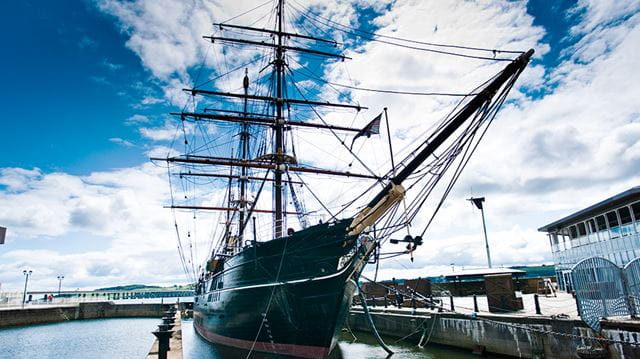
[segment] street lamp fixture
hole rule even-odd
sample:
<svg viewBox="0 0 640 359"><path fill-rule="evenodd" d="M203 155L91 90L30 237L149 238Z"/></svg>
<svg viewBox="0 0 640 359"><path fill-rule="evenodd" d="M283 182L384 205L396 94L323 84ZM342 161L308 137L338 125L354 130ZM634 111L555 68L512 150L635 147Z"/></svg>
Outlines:
<svg viewBox="0 0 640 359"><path fill-rule="evenodd" d="M25 283L23 295L22 308L24 308L25 303L26 299L26 295L28 282L29 276L32 275L32 270L23 270L23 275L25 275Z"/></svg>
<svg viewBox="0 0 640 359"><path fill-rule="evenodd" d="M486 199L484 197L474 198L472 197L466 200L470 201L481 211L483 227L487 257L488 264L488 268L492 268L488 239L483 208L483 203Z"/></svg>
<svg viewBox="0 0 640 359"><path fill-rule="evenodd" d="M58 296L60 296L61 290L61 283L64 278L64 275L59 275L58 277L57 275L58 282L59 280Z"/></svg>

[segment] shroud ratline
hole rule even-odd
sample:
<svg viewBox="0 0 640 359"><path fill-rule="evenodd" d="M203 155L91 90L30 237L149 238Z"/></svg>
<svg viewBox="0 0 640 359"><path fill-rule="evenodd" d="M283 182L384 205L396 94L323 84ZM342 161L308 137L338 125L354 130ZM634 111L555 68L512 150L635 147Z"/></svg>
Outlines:
<svg viewBox="0 0 640 359"><path fill-rule="evenodd" d="M456 168L456 178L477 143L500 107L510 89L531 58L533 50L522 53L506 65L503 70L465 99L434 132L416 142L414 151L385 175L345 172L302 165L297 159L293 145L287 146L287 135L295 127L324 131L354 133L362 130L341 126L328 125L314 107L338 108L360 111L362 106L289 97L287 89L288 53L300 53L343 60L348 58L334 52L288 45L311 40L317 43L337 45L335 41L285 31L284 0L276 0L276 23L273 30L226 24L215 24L220 31L229 30L234 33L268 34L270 41L214 36L203 36L211 42L269 49L272 59L262 71L271 68L271 85L268 94L250 94L248 72L244 76L241 93L204 90L200 88L184 89L191 95L237 102L230 108L210 108L172 113L180 117L183 130L186 122L198 126L212 122L234 125L236 146L229 158L185 150L186 154L151 159L168 163L170 175L190 179L192 184L197 180L225 181L226 187L220 205L190 202L186 205L172 204L174 210L204 211L222 211L224 218L222 235L203 268L196 274L185 258L179 232L178 244L185 272L193 271L195 284L194 327L201 336L211 342L252 351L309 358L326 358L335 346L349 311L361 272L371 258L378 259L380 245L394 231L375 230L376 225L395 229L406 227L440 178L460 153L464 164ZM374 185L363 194L376 195L354 215L339 219L334 215L325 223L309 225L302 198L297 192L304 182L298 173L313 173L331 176L344 176L381 183L383 187ZM292 121L287 115L293 106L308 106L323 122ZM260 214L271 214L271 232L266 240L257 240L256 216ZM265 186L272 188L272 209L256 208ZM404 206L405 215L396 215L406 197L404 184L419 193L413 203ZM302 229L284 233L287 215L296 216ZM404 241L409 243L406 253L413 252L422 241L421 236L407 236ZM295 208L294 212L287 210L288 197ZM226 168L225 172L206 171L210 168ZM259 112L249 112L259 107L255 104L264 104ZM180 173L171 173L171 168L181 168ZM230 138L217 138L222 142L228 142ZM185 133L185 149L189 146Z"/></svg>

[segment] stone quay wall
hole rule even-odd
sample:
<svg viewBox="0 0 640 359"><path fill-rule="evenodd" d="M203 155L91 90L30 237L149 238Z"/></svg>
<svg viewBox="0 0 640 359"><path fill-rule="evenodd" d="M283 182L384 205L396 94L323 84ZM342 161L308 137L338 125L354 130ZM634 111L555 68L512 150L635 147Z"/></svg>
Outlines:
<svg viewBox="0 0 640 359"><path fill-rule="evenodd" d="M73 320L90 319L111 318L134 317L162 317L164 311L168 309L169 304L114 304L110 302L95 302L93 303L81 303L73 305L55 306L29 307L22 309L10 309L0 310L0 328L5 327L59 322Z"/></svg>
<svg viewBox="0 0 640 359"><path fill-rule="evenodd" d="M414 316L410 310L373 310L371 314L376 327L380 334L393 338L406 337L417 344L421 338L429 342L472 350L480 346L484 347L486 352L515 357L528 358L546 358L573 359L578 358L576 348L593 344L592 340L577 337L594 337L595 333L581 321L572 319L558 319L547 317L522 317L502 315L480 315L474 319L467 315L449 313L417 312ZM603 337L613 340L634 343L637 345L623 344L611 344L607 346L608 358L640 358L640 322L627 320L618 322L610 321L603 321ZM369 331L369 325L363 312L354 307L348 319L351 330ZM526 330L525 327L536 329L541 331Z"/></svg>

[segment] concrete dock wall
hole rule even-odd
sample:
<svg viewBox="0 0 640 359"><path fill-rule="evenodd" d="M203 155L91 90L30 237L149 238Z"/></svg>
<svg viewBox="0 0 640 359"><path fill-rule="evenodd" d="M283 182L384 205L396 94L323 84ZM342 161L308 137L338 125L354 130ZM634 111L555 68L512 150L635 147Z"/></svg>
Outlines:
<svg viewBox="0 0 640 359"><path fill-rule="evenodd" d="M161 317L169 305L159 304L115 304L108 302L98 302L96 303L81 303L74 305L69 305L52 307L48 306L44 307L30 307L23 309L12 309L0 310L0 328L5 327L49 323L72 320L127 317Z"/></svg>
<svg viewBox="0 0 640 359"><path fill-rule="evenodd" d="M480 316L474 319L466 315L451 313L418 313L412 316L410 311L402 310L373 310L372 316L377 329L382 334L395 338L399 338L410 335L406 340L411 340L417 344L424 332L424 339L430 342L472 350L477 346L484 346L487 352L516 357L529 358L577 358L576 349L581 346L590 345L593 341L575 337L594 337L593 331L577 320L553 319L549 317L540 317ZM640 358L640 323L629 321L623 322L603 322L603 334L607 339L635 343L639 345L619 344L608 345L609 358ZM353 309L349 319L350 328L354 330L370 331L365 316L361 311ZM531 330L523 328L537 329Z"/></svg>

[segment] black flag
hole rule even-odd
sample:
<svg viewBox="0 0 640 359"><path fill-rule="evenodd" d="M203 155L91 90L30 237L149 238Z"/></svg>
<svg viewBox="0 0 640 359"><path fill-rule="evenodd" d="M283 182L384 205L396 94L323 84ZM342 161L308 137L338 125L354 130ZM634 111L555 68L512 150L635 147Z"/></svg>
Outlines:
<svg viewBox="0 0 640 359"><path fill-rule="evenodd" d="M380 133L380 129L381 117L383 113L381 113L376 117L368 124L354 136L350 149L352 149L355 141L358 137L365 136L368 138L373 134L378 134Z"/></svg>
<svg viewBox="0 0 640 359"><path fill-rule="evenodd" d="M483 209L483 203L485 200L484 196L479 198L471 198L468 200L472 201L475 206L479 209Z"/></svg>
<svg viewBox="0 0 640 359"><path fill-rule="evenodd" d="M0 244L4 244L5 240L6 232L6 228L2 227L0 227Z"/></svg>

